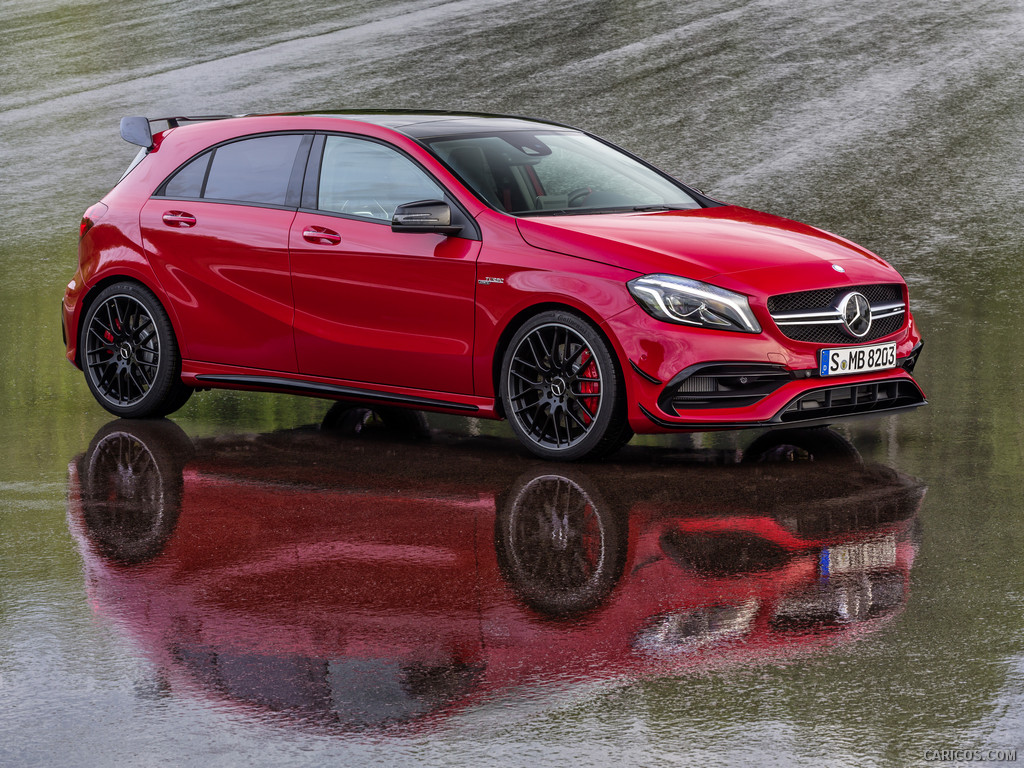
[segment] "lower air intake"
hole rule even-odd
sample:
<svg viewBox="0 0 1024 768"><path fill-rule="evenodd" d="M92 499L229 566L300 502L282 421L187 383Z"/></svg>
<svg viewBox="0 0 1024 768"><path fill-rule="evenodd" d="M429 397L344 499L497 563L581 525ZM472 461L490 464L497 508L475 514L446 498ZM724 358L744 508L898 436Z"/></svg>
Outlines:
<svg viewBox="0 0 1024 768"><path fill-rule="evenodd" d="M793 374L780 365L751 363L718 363L695 366L677 375L666 387L659 399L659 405L666 413L677 413L697 409L746 407L759 401L793 379Z"/></svg>
<svg viewBox="0 0 1024 768"><path fill-rule="evenodd" d="M852 416L913 407L924 403L924 397L914 384L906 380L890 381L831 387L804 394L789 404L775 419L784 423Z"/></svg>

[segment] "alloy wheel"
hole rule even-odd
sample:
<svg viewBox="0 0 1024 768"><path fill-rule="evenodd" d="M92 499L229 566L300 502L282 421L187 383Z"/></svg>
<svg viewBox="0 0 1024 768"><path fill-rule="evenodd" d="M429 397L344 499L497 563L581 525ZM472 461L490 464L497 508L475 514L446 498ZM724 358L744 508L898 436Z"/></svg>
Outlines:
<svg viewBox="0 0 1024 768"><path fill-rule="evenodd" d="M130 295L118 294L106 299L92 315L87 329L85 349L85 366L97 392L111 404L122 407L131 406L141 401L154 385L160 364L161 350L159 335L153 316L140 301Z"/></svg>
<svg viewBox="0 0 1024 768"><path fill-rule="evenodd" d="M523 337L512 354L506 383L511 409L510 418L515 418L530 440L545 448L559 450L571 448L586 438L592 432L604 395L604 374L598 360L586 339L574 329L559 323L551 323L537 327Z"/></svg>

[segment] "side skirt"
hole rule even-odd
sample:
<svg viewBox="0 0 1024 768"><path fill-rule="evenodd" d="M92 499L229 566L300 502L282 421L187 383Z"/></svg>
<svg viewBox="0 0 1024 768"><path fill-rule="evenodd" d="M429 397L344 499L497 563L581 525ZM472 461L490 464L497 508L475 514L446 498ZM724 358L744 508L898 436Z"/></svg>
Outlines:
<svg viewBox="0 0 1024 768"><path fill-rule="evenodd" d="M383 392L352 387L269 376L218 374L200 374L195 376L195 380L201 385L217 385L227 387L241 387L311 396L345 399L353 399L402 405L427 409L440 409L468 414L476 414L480 410L478 406L444 400Z"/></svg>

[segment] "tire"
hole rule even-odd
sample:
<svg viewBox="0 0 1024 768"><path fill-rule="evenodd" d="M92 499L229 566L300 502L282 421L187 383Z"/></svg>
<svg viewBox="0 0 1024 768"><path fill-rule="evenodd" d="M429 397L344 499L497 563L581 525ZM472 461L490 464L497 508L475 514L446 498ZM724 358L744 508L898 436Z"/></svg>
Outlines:
<svg viewBox="0 0 1024 768"><path fill-rule="evenodd" d="M124 418L162 417L179 409L192 394L192 389L181 382L181 357L172 326L165 311L153 293L142 285L131 282L121 282L103 289L89 308L82 325L79 350L86 381L94 397L107 411Z"/></svg>
<svg viewBox="0 0 1024 768"><path fill-rule="evenodd" d="M590 323L566 311L548 311L531 318L513 336L503 357L499 390L505 413L517 438L530 451L543 459L572 460L605 456L624 445L632 435L626 417L625 388L617 360L604 338Z"/></svg>

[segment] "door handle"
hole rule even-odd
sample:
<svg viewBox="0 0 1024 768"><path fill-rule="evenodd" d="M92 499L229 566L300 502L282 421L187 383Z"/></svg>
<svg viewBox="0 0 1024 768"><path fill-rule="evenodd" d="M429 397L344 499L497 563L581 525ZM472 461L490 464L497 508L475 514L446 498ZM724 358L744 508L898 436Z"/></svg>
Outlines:
<svg viewBox="0 0 1024 768"><path fill-rule="evenodd" d="M182 211L168 211L163 214L162 219L165 225L180 228L186 228L194 226L197 222L196 218L192 214Z"/></svg>
<svg viewBox="0 0 1024 768"><path fill-rule="evenodd" d="M339 233L324 227L311 225L306 227L302 233L303 238L310 243L325 245L337 245L341 243L341 237Z"/></svg>

